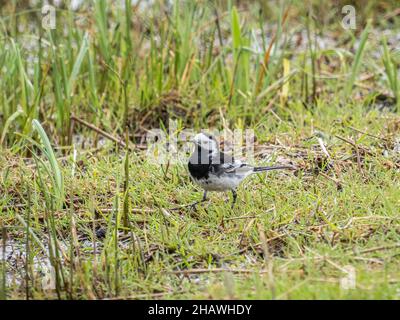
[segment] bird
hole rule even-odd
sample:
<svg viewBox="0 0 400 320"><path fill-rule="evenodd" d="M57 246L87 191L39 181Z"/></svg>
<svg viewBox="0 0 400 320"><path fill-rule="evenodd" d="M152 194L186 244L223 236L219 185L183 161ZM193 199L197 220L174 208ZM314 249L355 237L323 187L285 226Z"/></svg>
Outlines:
<svg viewBox="0 0 400 320"><path fill-rule="evenodd" d="M195 146L194 150L188 161L188 171L193 181L198 185L204 189L202 200L195 202L190 206L194 207L198 204L207 200L207 192L212 191L222 192L231 191L233 197L231 207L233 209L237 200L237 189L241 182L247 177L253 174L272 170L287 169L295 170L295 167L285 165L275 166L269 166L255 167L235 159L231 155L221 152L216 138L210 134L201 132L195 135L191 141Z"/></svg>

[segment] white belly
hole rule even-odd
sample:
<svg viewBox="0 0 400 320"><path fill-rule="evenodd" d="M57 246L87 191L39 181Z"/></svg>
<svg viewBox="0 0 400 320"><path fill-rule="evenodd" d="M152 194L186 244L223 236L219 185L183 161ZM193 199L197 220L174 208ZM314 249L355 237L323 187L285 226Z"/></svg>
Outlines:
<svg viewBox="0 0 400 320"><path fill-rule="evenodd" d="M204 189L208 191L224 191L236 189L240 183L245 177L246 176L242 176L232 175L233 176L222 175L219 177L214 175L210 175L208 179L199 179L201 180L194 179L194 181Z"/></svg>

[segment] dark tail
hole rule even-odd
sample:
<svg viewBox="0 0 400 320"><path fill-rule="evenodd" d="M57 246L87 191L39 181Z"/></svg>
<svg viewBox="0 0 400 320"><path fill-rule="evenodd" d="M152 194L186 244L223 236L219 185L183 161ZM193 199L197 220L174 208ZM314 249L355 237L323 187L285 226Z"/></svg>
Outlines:
<svg viewBox="0 0 400 320"><path fill-rule="evenodd" d="M254 167L253 172L260 172L274 170L286 169L291 170L295 170L296 168L292 166L270 166L266 167Z"/></svg>

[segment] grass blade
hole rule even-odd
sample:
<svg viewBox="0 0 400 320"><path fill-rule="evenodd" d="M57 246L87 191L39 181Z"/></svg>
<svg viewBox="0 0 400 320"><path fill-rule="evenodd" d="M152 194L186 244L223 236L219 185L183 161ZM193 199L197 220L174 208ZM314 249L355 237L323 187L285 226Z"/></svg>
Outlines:
<svg viewBox="0 0 400 320"><path fill-rule="evenodd" d="M54 187L57 207L61 209L64 198L64 191L63 176L52 148L50 142L46 133L41 125L38 120L34 119L32 123L33 128L37 131L44 147L45 154L50 164L51 173L53 174L52 178L55 183Z"/></svg>
<svg viewBox="0 0 400 320"><path fill-rule="evenodd" d="M357 76L360 70L362 60L369 33L370 29L370 24L368 23L363 32L361 35L360 42L354 59L349 80L348 81L345 88L345 97L347 98L349 97L351 93Z"/></svg>

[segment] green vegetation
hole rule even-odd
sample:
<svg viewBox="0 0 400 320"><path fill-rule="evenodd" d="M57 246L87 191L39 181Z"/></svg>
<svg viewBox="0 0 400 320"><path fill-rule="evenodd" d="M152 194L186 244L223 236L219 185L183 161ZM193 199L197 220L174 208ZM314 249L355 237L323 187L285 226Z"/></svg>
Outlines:
<svg viewBox="0 0 400 320"><path fill-rule="evenodd" d="M400 299L400 192L400 92L399 81L400 13L397 1L355 1L356 30L342 28L342 4L329 6L318 1L287 1L281 8L273 1L167 1L141 2L96 0L91 6L85 2L76 12L65 7L57 8L55 30L42 29L41 4L32 7L22 1L0 2L0 299L209 298L303 299ZM256 163L291 163L299 169L295 172L274 172L249 178L238 192L238 207L230 210L229 195L211 194L211 200L193 211L184 206L201 198L201 191L190 182L185 164L156 165L147 160L145 136L149 129L158 128L168 133L169 120L177 120L176 134L185 129L254 130L256 138Z"/></svg>

